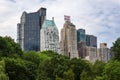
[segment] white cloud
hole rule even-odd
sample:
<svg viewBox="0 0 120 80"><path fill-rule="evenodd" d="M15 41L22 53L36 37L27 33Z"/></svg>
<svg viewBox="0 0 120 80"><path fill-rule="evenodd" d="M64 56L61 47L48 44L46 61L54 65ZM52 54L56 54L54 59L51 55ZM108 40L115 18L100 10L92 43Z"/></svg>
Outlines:
<svg viewBox="0 0 120 80"><path fill-rule="evenodd" d="M63 26L64 22L63 17L65 15L70 15L71 17L71 21L75 24L77 29L80 28L84 28L88 34L92 34L97 36L98 38L98 43L103 42L107 42L109 47L112 45L112 41L113 43L116 39L116 38L120 37L120 31L119 33L120 27L120 18L119 20L120 12L120 0L81 0L0 0L0 12L1 10L0 17L0 35L3 36L7 35L12 37L12 38L16 39L16 36L17 24L20 20L21 15L23 11L29 12L33 12L37 11L40 7L46 7L47 9L47 17L48 19L52 19L52 17L55 17L55 20L56 24L60 31Z"/></svg>

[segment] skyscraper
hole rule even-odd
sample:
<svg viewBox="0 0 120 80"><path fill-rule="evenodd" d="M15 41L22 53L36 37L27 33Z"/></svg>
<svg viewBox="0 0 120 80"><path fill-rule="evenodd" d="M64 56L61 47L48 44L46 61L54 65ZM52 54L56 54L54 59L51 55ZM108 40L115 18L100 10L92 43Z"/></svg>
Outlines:
<svg viewBox="0 0 120 80"><path fill-rule="evenodd" d="M100 47L97 51L97 56L98 60L99 60L103 61L107 63L110 59L110 50L107 46L107 43L100 43Z"/></svg>
<svg viewBox="0 0 120 80"><path fill-rule="evenodd" d="M97 49L97 37L92 35L86 35L86 46L96 47Z"/></svg>
<svg viewBox="0 0 120 80"><path fill-rule="evenodd" d="M96 47L86 46L86 51L85 55L86 53L85 59L93 63L96 61L97 55L97 48Z"/></svg>
<svg viewBox="0 0 120 80"><path fill-rule="evenodd" d="M107 48L107 43L100 43L100 48Z"/></svg>
<svg viewBox="0 0 120 80"><path fill-rule="evenodd" d="M77 42L85 42L86 40L85 29L78 29L77 32Z"/></svg>
<svg viewBox="0 0 120 80"><path fill-rule="evenodd" d="M63 27L61 31L61 43L60 41L61 45L61 53L71 58L77 57L78 58L77 44L77 32L74 24L71 23L69 19L67 20L66 20Z"/></svg>
<svg viewBox="0 0 120 80"><path fill-rule="evenodd" d="M46 19L46 8L41 8L36 12L31 13L23 12L23 13L21 17L21 19L20 23L17 24L17 41L20 45L23 50L27 51L31 50L40 51L40 30L44 20Z"/></svg>
<svg viewBox="0 0 120 80"><path fill-rule="evenodd" d="M78 54L79 58L85 58L86 56L86 47L85 42L81 42L77 44L79 45L78 48Z"/></svg>
<svg viewBox="0 0 120 80"><path fill-rule="evenodd" d="M58 29L54 21L55 20L45 20L43 24L40 32L42 33L40 33L41 39L41 51L47 50L51 50L55 52L60 53L59 40L59 34Z"/></svg>
<svg viewBox="0 0 120 80"><path fill-rule="evenodd" d="M77 48L79 48L83 46L80 44L87 44L85 43L86 41L85 29L78 29L77 32Z"/></svg>

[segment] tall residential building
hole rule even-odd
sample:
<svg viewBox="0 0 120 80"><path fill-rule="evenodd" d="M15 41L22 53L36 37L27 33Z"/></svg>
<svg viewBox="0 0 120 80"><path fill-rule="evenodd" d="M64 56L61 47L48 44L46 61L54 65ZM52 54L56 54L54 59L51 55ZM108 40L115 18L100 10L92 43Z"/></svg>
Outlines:
<svg viewBox="0 0 120 80"><path fill-rule="evenodd" d="M61 53L62 53L67 56L71 58L75 58L74 57L78 58L77 44L77 32L74 24L73 24L69 21L65 21L64 26L61 31Z"/></svg>
<svg viewBox="0 0 120 80"><path fill-rule="evenodd" d="M110 49L110 59L114 57L115 56L115 52L112 50L112 46Z"/></svg>
<svg viewBox="0 0 120 80"><path fill-rule="evenodd" d="M86 44L87 46L96 47L97 49L97 37L92 35L86 35Z"/></svg>
<svg viewBox="0 0 120 80"><path fill-rule="evenodd" d="M17 41L20 45L22 49L23 50L27 51L31 50L40 51L40 32L41 26L43 23L43 22L46 18L46 8L41 8L36 12L31 13L23 12L23 13L21 17L21 19L20 23L17 24Z"/></svg>
<svg viewBox="0 0 120 80"><path fill-rule="evenodd" d="M55 20L45 20L43 24L40 32L41 40L41 51L47 50L51 50L55 52L60 53L59 40L59 34L58 29L54 21Z"/></svg>
<svg viewBox="0 0 120 80"><path fill-rule="evenodd" d="M100 43L100 48L107 48L107 43Z"/></svg>
<svg viewBox="0 0 120 80"><path fill-rule="evenodd" d="M78 52L79 58L85 59L93 63L97 60L97 48L95 47L87 46L83 43L81 41L81 45L82 45L79 49L78 47Z"/></svg>
<svg viewBox="0 0 120 80"><path fill-rule="evenodd" d="M81 58L85 58L86 56L86 43L85 42L81 42L77 44L81 45L78 47L78 57Z"/></svg>
<svg viewBox="0 0 120 80"><path fill-rule="evenodd" d="M86 41L85 29L78 29L77 32L77 48L80 48L82 46L79 44L83 43L87 42Z"/></svg>
<svg viewBox="0 0 120 80"><path fill-rule="evenodd" d="M97 48L96 47L86 46L86 53L85 51L86 56L85 59L93 63L96 61L97 57Z"/></svg>
<svg viewBox="0 0 120 80"><path fill-rule="evenodd" d="M107 63L110 59L110 50L111 49L107 48L107 44L106 43L102 43L101 42L100 47L97 51L97 56L98 60L103 61Z"/></svg>

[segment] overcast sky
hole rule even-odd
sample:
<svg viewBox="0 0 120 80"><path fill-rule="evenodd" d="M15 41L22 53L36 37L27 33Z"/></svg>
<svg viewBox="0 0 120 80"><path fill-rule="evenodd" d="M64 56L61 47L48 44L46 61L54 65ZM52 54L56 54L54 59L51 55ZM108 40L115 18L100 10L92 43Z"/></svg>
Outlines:
<svg viewBox="0 0 120 80"><path fill-rule="evenodd" d="M108 45L108 47L111 47L113 42L119 37L120 37L120 0L0 0L0 36L10 36L14 39L16 40L17 34L17 23L21 22L20 21L20 18L22 14L23 11L25 11L28 13L37 11L40 7L44 7L47 8L47 19L52 19L53 16L55 20L55 21L60 33L62 26L63 28L64 20L64 15L68 15L71 16L71 22L76 25L77 30L78 29L81 28L85 29L87 34L89 34L97 36L98 40L98 46L99 48L99 43L106 42Z"/></svg>

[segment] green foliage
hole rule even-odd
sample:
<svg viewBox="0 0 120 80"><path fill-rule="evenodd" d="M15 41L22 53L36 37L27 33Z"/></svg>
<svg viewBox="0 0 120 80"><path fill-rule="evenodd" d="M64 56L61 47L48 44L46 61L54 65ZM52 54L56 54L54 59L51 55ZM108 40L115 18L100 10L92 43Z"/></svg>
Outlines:
<svg viewBox="0 0 120 80"><path fill-rule="evenodd" d="M66 71L63 73L64 77L63 76L64 80L74 80L74 74L72 70L70 68L68 71Z"/></svg>
<svg viewBox="0 0 120 80"><path fill-rule="evenodd" d="M74 58L72 59L71 60L71 67L75 75L75 80L80 80L80 76L83 70L88 70L86 71L91 72L91 69L88 63L86 63L86 61L79 59Z"/></svg>
<svg viewBox="0 0 120 80"><path fill-rule="evenodd" d="M5 67L6 71L8 74L10 80L35 80L36 76L36 72L37 74L36 69L37 68L35 64L31 62L23 60L18 58L19 59L9 58L4 58L6 66L5 64Z"/></svg>
<svg viewBox="0 0 120 80"><path fill-rule="evenodd" d="M120 76L119 78L120 74L120 61L114 60L112 61L111 61L107 64L106 65L104 70L104 74L103 75L105 80L120 80Z"/></svg>
<svg viewBox="0 0 120 80"><path fill-rule="evenodd" d="M0 56L3 57L18 57L22 56L22 51L20 47L17 43L13 42L15 41L9 37L0 37Z"/></svg>
<svg viewBox="0 0 120 80"><path fill-rule="evenodd" d="M50 60L52 56L51 57L48 53L48 51L44 51L39 54L40 60L41 65L43 62L43 65L46 60Z"/></svg>
<svg viewBox="0 0 120 80"><path fill-rule="evenodd" d="M1 73L5 72L5 68L4 70L5 64L3 60L1 61L0 62L0 73Z"/></svg>
<svg viewBox="0 0 120 80"><path fill-rule="evenodd" d="M94 77L98 76L102 76L103 71L105 66L105 63L101 61L98 61L98 60L93 64L92 69L94 76Z"/></svg>
<svg viewBox="0 0 120 80"><path fill-rule="evenodd" d="M70 64L70 62L69 58L63 56L51 51L45 51L40 54L41 56L42 54L42 58L40 55L41 59L40 63L41 63L39 66L39 70L38 68L39 73L38 80L46 80L46 78L49 78L51 80L55 80L56 79L56 75L57 77L58 75L57 80L59 76L59 80L61 78L62 80L64 71L67 71L69 67L68 64ZM43 76L44 74L44 78ZM48 53L49 52L51 53Z"/></svg>
<svg viewBox="0 0 120 80"><path fill-rule="evenodd" d="M100 76L98 76L93 80L104 80L104 78Z"/></svg>
<svg viewBox="0 0 120 80"><path fill-rule="evenodd" d="M9 80L9 79L6 75L5 73L1 73L0 76L0 80Z"/></svg>
<svg viewBox="0 0 120 80"><path fill-rule="evenodd" d="M87 71L83 70L80 76L80 80L93 80L89 73Z"/></svg>
<svg viewBox="0 0 120 80"><path fill-rule="evenodd" d="M1 61L0 62L0 80L9 80L8 76L5 74L5 64L3 60Z"/></svg>
<svg viewBox="0 0 120 80"><path fill-rule="evenodd" d="M65 80L59 77L57 75L55 80Z"/></svg>
<svg viewBox="0 0 120 80"><path fill-rule="evenodd" d="M65 58L64 56L59 56L52 59L53 62L55 59L56 63L55 61L56 66L55 71L54 73L60 77L64 78L63 77L63 73L69 69L70 69L69 65L70 67L70 62L69 58Z"/></svg>
<svg viewBox="0 0 120 80"><path fill-rule="evenodd" d="M53 57L59 54L50 50L46 50L48 51L42 51L41 54L44 54L50 57Z"/></svg>
<svg viewBox="0 0 120 80"><path fill-rule="evenodd" d="M115 58L114 56L115 59L120 61L120 38L118 38L113 44L112 50L115 52Z"/></svg>
<svg viewBox="0 0 120 80"><path fill-rule="evenodd" d="M28 61L32 62L38 66L39 66L40 61L40 57L39 54L41 54L34 51L30 51L28 52L24 52L23 57L23 59Z"/></svg>
<svg viewBox="0 0 120 80"><path fill-rule="evenodd" d="M87 61L79 59L73 58L74 59L69 59L69 58L52 51L48 50L48 51L39 52L31 51L27 52L23 52L18 44L14 42L14 40L9 37L0 37L0 76L0 80L120 80L120 76L119 78L120 72L120 38L116 40L112 48L115 53L115 58L106 64L104 62L98 61L97 61L93 64L92 64Z"/></svg>
<svg viewBox="0 0 120 80"><path fill-rule="evenodd" d="M48 76L49 74L49 72L52 73L52 72L50 72L51 71L51 67L50 70L49 69L50 66L49 66L50 65L50 61L49 60L44 61L45 62L39 65L39 67L38 67L38 76L37 76L37 80L50 80L50 78ZM52 74L51 74L52 75Z"/></svg>

